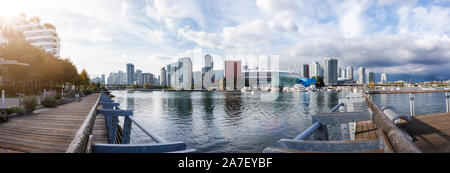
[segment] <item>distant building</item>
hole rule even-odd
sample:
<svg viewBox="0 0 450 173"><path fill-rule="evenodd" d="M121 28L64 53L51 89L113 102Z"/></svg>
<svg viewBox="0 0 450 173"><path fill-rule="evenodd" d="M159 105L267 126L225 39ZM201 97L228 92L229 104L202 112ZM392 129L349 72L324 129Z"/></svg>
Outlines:
<svg viewBox="0 0 450 173"><path fill-rule="evenodd" d="M213 63L213 59L212 56L208 55L205 55L204 60L204 67L202 69L202 73L205 73L213 69L214 65Z"/></svg>
<svg viewBox="0 0 450 173"><path fill-rule="evenodd" d="M387 84L387 74L386 73L382 73L381 76L381 83L383 84Z"/></svg>
<svg viewBox="0 0 450 173"><path fill-rule="evenodd" d="M167 73L164 67L160 70L160 85L162 86L166 86L167 84L167 79L166 75Z"/></svg>
<svg viewBox="0 0 450 173"><path fill-rule="evenodd" d="M243 81L242 70L241 61L236 61L229 60L225 61L225 76L226 86L226 90L239 90L243 88L244 86Z"/></svg>
<svg viewBox="0 0 450 173"><path fill-rule="evenodd" d="M146 84L150 84L153 85L153 81L154 75L150 73L142 73L142 77L141 82L142 85Z"/></svg>
<svg viewBox="0 0 450 173"><path fill-rule="evenodd" d="M368 71L367 82L367 84L375 83L375 73L371 71Z"/></svg>
<svg viewBox="0 0 450 173"><path fill-rule="evenodd" d="M136 84L141 85L145 84L143 83L142 70L137 69L135 73L135 80Z"/></svg>
<svg viewBox="0 0 450 173"><path fill-rule="evenodd" d="M166 70L165 68L166 72L166 86L170 87L172 86L171 83L172 85L171 79L172 73L172 69L171 64L167 65L166 66Z"/></svg>
<svg viewBox="0 0 450 173"><path fill-rule="evenodd" d="M128 85L132 85L134 83L135 79L135 74L134 65L130 63L126 64L126 84Z"/></svg>
<svg viewBox="0 0 450 173"><path fill-rule="evenodd" d="M179 59L177 63L174 63L170 65L170 69L171 69L170 73L171 77L171 87L177 90L191 90L192 85L193 83L192 62L190 58L189 57L185 57L180 59Z"/></svg>
<svg viewBox="0 0 450 173"><path fill-rule="evenodd" d="M365 84L366 82L366 77L365 68L361 66L360 68L359 66L358 74L359 72L358 77L358 84Z"/></svg>
<svg viewBox="0 0 450 173"><path fill-rule="evenodd" d="M321 73L321 67L319 63L320 62L315 62L315 61L311 63L309 67L309 73L310 77L317 77L322 76Z"/></svg>
<svg viewBox="0 0 450 173"><path fill-rule="evenodd" d="M352 66L348 66L346 69L346 77L344 77L348 80L353 81L354 80L353 77L353 67Z"/></svg>
<svg viewBox="0 0 450 173"><path fill-rule="evenodd" d="M303 64L302 71L302 76L306 78L310 78L309 69L309 65L307 64Z"/></svg>
<svg viewBox="0 0 450 173"><path fill-rule="evenodd" d="M336 59L331 58L327 58L326 60L325 58L325 68L324 81L325 85L337 85L338 83L337 78L338 80L338 60Z"/></svg>
<svg viewBox="0 0 450 173"><path fill-rule="evenodd" d="M102 74L101 77L101 82L100 83L104 85L105 84L106 84L105 78L105 74Z"/></svg>

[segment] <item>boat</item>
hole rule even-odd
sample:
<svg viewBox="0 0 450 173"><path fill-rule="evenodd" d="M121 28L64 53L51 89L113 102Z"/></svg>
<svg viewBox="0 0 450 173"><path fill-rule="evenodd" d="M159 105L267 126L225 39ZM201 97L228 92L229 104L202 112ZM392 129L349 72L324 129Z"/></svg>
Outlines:
<svg viewBox="0 0 450 173"><path fill-rule="evenodd" d="M304 87L304 86L300 84L295 84L297 85L294 85L293 91L296 92L306 92L306 87Z"/></svg>

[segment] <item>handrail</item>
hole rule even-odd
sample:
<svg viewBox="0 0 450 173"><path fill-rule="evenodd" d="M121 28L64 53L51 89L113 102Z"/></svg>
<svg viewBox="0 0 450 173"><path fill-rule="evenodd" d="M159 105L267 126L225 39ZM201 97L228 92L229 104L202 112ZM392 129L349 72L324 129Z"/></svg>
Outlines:
<svg viewBox="0 0 450 173"><path fill-rule="evenodd" d="M164 143L168 142L164 139L154 134L153 134L140 124L134 117L131 116L129 117L131 121L135 123L135 125L136 125L145 133L156 142L159 143Z"/></svg>
<svg viewBox="0 0 450 173"><path fill-rule="evenodd" d="M125 121L124 126L126 125L130 126L129 128L131 128L131 123L132 122L147 135L156 142L159 143L167 143L168 141L152 133L143 126L130 114L125 114L129 111L125 110L121 110L118 103L114 103L103 91L101 94L101 99L100 104L101 104L108 107L107 109L99 110L100 115L101 114L109 114L104 118L107 122L107 130L110 130L111 130L111 124L109 124L109 121L115 121L115 118L110 118L110 116L116 117L120 116L124 116L125 118L130 120L130 122L126 122ZM114 132L108 132L108 137L110 133L113 133L113 139L114 137ZM112 126L116 126L113 123ZM112 127L112 129L114 131L114 127ZM124 113L119 113L122 111ZM131 134L126 134L129 135Z"/></svg>
<svg viewBox="0 0 450 173"><path fill-rule="evenodd" d="M74 138L69 146L66 151L66 153L83 153L86 151L86 147L89 140L89 137L92 133L97 113L97 109L101 96L99 96L99 97L94 105L91 109L83 123L80 128L77 132Z"/></svg>
<svg viewBox="0 0 450 173"><path fill-rule="evenodd" d="M406 153L419 153L421 152L414 143L411 142L406 135L402 132L400 128L395 125L388 117L386 114L381 111L378 107L367 95L368 94L364 94L365 100L369 108L372 110L373 114L373 119L376 124L377 128L378 128L385 134L392 146L395 151L395 152Z"/></svg>

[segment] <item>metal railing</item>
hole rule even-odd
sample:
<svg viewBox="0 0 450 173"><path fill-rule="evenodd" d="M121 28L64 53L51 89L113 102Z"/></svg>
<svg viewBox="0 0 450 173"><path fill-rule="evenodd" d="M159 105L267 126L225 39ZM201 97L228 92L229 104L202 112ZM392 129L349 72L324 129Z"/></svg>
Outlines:
<svg viewBox="0 0 450 173"><path fill-rule="evenodd" d="M110 99L102 90L99 103L104 108L97 111L99 115L100 114L104 115L106 132L108 144L95 144L93 147L93 152L109 152L113 153L122 152L129 153L138 152L142 153L155 152L194 152L197 150L191 149L186 149L186 144L183 142L169 142L161 137L153 133L149 130L144 127L140 122L133 117L133 112L130 110L121 110L119 107L120 103L115 103L112 99ZM131 138L131 134L133 131L137 137L144 143L144 141L139 136L132 128L133 124L145 134L157 143L155 144L130 144ZM124 118L122 126L120 125L119 116ZM120 136L120 131L122 133Z"/></svg>
<svg viewBox="0 0 450 173"><path fill-rule="evenodd" d="M326 126L327 125L323 125L319 122L315 122L309 127L296 137L295 136L294 140L306 140L308 138L322 127L323 129L324 127L322 126ZM344 106L344 103L340 103L334 107L329 111L330 113L335 112L342 106Z"/></svg>

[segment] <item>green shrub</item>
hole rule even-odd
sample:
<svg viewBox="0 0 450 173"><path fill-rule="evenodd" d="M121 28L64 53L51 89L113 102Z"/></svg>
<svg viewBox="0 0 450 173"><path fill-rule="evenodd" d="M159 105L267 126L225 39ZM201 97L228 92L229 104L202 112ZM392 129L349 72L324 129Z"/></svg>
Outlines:
<svg viewBox="0 0 450 173"><path fill-rule="evenodd" d="M4 110L0 110L0 123L3 122L9 121L8 120L9 116L8 118L8 113Z"/></svg>
<svg viewBox="0 0 450 173"><path fill-rule="evenodd" d="M23 108L19 107L10 107L12 108L7 108L5 109L8 114L18 113L19 114L24 114L25 112L25 110Z"/></svg>
<svg viewBox="0 0 450 173"><path fill-rule="evenodd" d="M61 100L62 98L61 94L59 93L58 92L55 96L56 101L57 100Z"/></svg>
<svg viewBox="0 0 450 173"><path fill-rule="evenodd" d="M90 90L83 90L83 93L84 95L88 95L92 93Z"/></svg>
<svg viewBox="0 0 450 173"><path fill-rule="evenodd" d="M43 101L41 103L44 107L48 107L53 108L57 106L58 104L55 98L50 96L46 96L48 97L45 97Z"/></svg>
<svg viewBox="0 0 450 173"><path fill-rule="evenodd" d="M38 104L38 99L37 101L36 97L32 96L26 96L28 97L24 97L22 103L24 107L26 113L30 113L34 111L37 108Z"/></svg>

